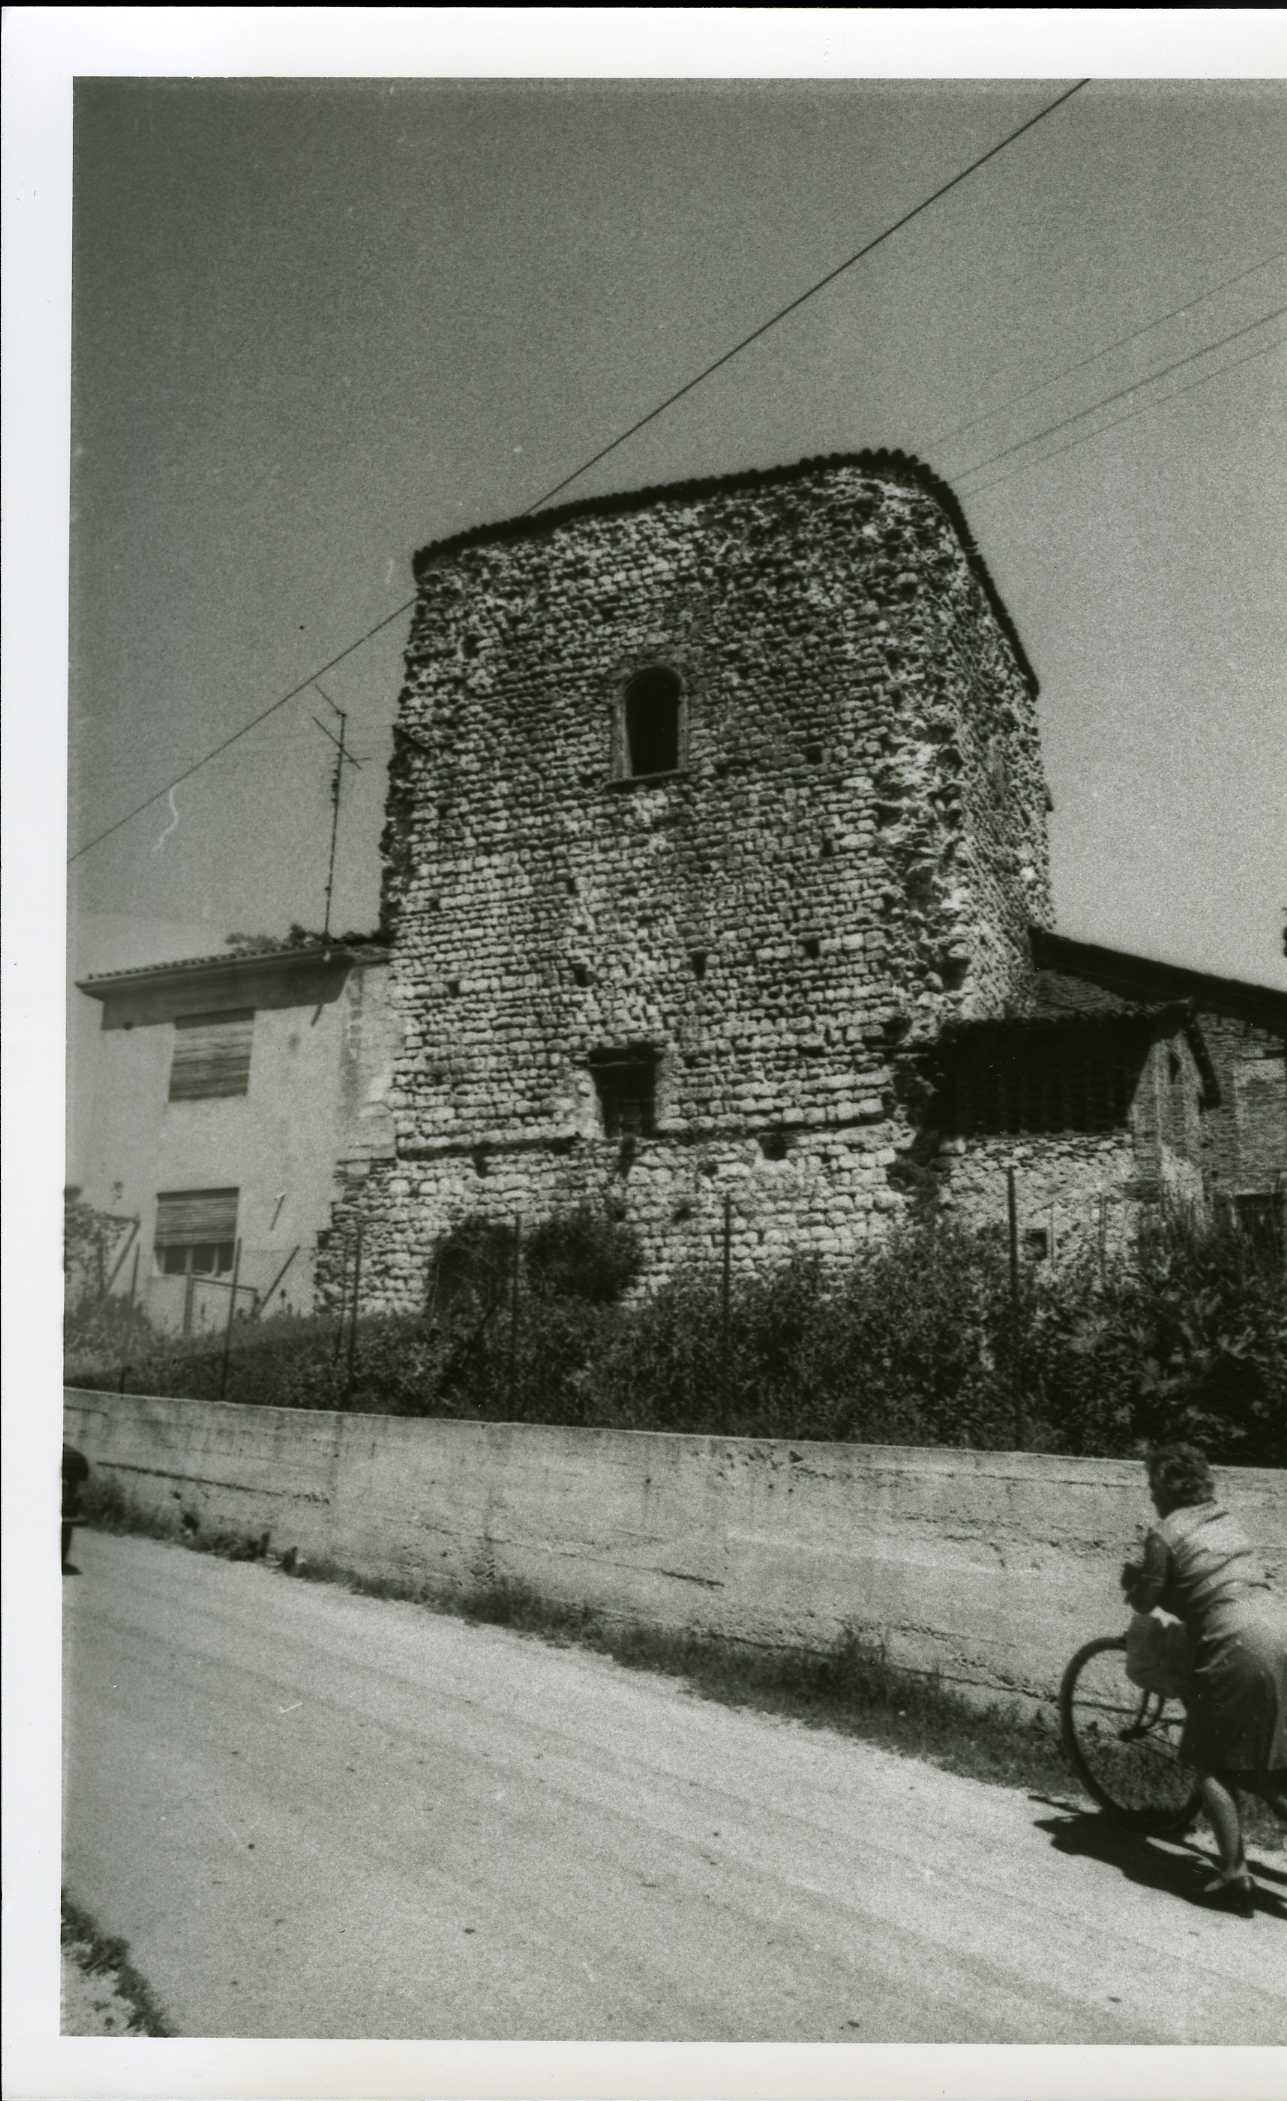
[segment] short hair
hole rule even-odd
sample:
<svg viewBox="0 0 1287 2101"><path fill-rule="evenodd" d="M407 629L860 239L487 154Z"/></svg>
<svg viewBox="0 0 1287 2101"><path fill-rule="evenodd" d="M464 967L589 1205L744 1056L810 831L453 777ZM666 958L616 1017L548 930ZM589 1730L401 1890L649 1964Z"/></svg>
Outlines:
<svg viewBox="0 0 1287 2101"><path fill-rule="evenodd" d="M1151 1487L1161 1491L1175 1508L1190 1507L1213 1501L1216 1493L1213 1473L1202 1451L1190 1444L1180 1443L1158 1447L1150 1452L1146 1461Z"/></svg>

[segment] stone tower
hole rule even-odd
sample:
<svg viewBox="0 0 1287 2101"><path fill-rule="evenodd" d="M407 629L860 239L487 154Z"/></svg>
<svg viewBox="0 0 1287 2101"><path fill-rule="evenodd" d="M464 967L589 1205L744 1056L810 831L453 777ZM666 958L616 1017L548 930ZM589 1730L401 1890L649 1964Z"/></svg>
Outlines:
<svg viewBox="0 0 1287 2101"><path fill-rule="evenodd" d="M396 1150L340 1196L337 1238L362 1213L369 1305L417 1304L434 1239L470 1212L533 1220L585 1198L610 1202L642 1232L653 1278L711 1253L731 1191L735 1262L773 1261L794 1248L841 1252L887 1223L905 1201L896 1163L916 1136L915 1058L949 1019L997 1016L1026 995L1031 924L1049 924L1048 802L1039 749L1034 675L950 491L915 460L876 452L617 495L462 534L421 552L384 835L386 929L392 934L391 995L404 1032L391 1098Z"/></svg>

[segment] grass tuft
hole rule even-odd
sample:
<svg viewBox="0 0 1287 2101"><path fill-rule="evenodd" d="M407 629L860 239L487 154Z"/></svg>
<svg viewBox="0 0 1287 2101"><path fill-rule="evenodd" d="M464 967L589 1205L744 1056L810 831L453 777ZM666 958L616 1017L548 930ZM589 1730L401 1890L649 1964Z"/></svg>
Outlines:
<svg viewBox="0 0 1287 2101"><path fill-rule="evenodd" d="M175 2033L163 2014L148 1984L131 1962L126 1941L103 1934L91 1917L64 1892L61 1901L61 1940L64 1951L71 1955L79 1968L88 1975L107 1974L120 1998L132 2008L128 2033L156 2038L171 2038Z"/></svg>

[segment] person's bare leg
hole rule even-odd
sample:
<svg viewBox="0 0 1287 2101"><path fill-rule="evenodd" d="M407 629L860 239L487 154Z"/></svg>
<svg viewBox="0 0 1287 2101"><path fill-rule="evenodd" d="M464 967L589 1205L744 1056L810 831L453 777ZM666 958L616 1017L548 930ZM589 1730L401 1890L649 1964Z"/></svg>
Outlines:
<svg viewBox="0 0 1287 2101"><path fill-rule="evenodd" d="M1220 1873L1205 1886L1204 1895L1217 1895L1227 1888L1234 1891L1251 1887L1245 1856L1240 1808L1236 1794L1221 1780L1208 1773L1200 1779L1200 1791L1204 1810L1214 1833L1220 1858Z"/></svg>

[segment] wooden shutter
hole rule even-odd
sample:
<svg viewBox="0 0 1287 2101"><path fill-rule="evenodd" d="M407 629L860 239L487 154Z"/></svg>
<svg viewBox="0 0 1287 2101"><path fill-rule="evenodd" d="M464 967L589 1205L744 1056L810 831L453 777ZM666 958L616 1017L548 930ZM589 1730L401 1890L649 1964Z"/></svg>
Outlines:
<svg viewBox="0 0 1287 2101"><path fill-rule="evenodd" d="M169 1093L170 1101L244 1095L248 1090L253 1027L253 1011L176 1018L174 1050Z"/></svg>
<svg viewBox="0 0 1287 2101"><path fill-rule="evenodd" d="M162 1193L158 1197L155 1243L157 1247L188 1246L207 1243L225 1243L235 1241L239 1190L225 1188Z"/></svg>

